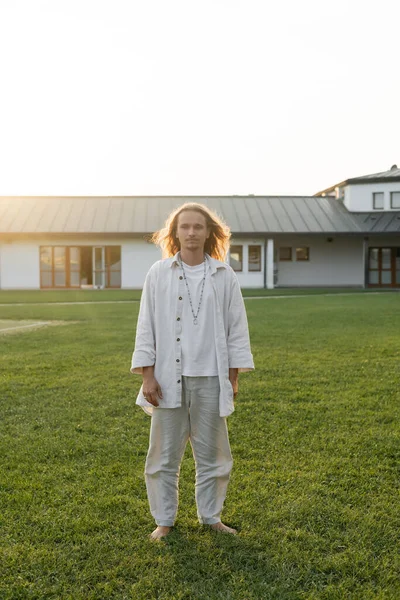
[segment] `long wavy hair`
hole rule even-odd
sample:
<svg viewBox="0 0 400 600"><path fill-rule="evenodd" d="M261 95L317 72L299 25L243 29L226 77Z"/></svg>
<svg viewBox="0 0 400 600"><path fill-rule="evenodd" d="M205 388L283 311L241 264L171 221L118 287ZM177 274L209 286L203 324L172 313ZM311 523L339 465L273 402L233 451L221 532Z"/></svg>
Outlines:
<svg viewBox="0 0 400 600"><path fill-rule="evenodd" d="M176 234L179 215L184 211L197 211L205 217L207 227L210 231L209 237L205 243L204 251L212 257L218 260L224 261L229 248L231 233L229 228L217 214L204 205L199 203L190 202L182 205L173 211L168 217L163 228L153 234L150 240L161 248L163 258L173 257L180 249L180 243Z"/></svg>

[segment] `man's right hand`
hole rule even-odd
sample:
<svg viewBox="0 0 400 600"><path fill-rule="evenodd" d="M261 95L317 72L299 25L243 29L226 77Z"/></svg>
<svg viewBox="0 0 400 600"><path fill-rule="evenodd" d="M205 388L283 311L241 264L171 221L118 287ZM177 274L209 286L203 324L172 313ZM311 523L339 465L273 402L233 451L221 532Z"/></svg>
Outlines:
<svg viewBox="0 0 400 600"><path fill-rule="evenodd" d="M145 367L143 370L143 387L142 391L144 396L149 403L156 407L160 406L159 405L159 399L162 399L162 391L160 386L154 376L154 367Z"/></svg>

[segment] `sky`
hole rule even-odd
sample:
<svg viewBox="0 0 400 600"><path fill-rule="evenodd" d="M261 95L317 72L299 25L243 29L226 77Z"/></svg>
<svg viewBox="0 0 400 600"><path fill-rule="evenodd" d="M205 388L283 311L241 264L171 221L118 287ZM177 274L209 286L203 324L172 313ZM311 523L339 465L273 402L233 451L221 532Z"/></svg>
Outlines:
<svg viewBox="0 0 400 600"><path fill-rule="evenodd" d="M309 195L348 178L388 170L394 164L400 164L400 69L399 32L400 2L396 0L117 0L0 0L0 195Z"/></svg>

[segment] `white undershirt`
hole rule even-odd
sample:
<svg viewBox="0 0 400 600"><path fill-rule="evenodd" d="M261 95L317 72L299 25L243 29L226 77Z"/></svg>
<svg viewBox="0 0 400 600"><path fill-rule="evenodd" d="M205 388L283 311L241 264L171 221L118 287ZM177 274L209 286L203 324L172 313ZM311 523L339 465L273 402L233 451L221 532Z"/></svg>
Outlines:
<svg viewBox="0 0 400 600"><path fill-rule="evenodd" d="M183 298L182 329L181 337L182 343L182 376L218 376L214 329L214 311L213 307L214 299L208 263L206 269L206 277L202 301L197 319L197 326L193 322L193 315L190 305L186 284L184 285ZM184 270L192 301L193 311L197 314L204 274L204 263L194 266L190 266L183 263Z"/></svg>

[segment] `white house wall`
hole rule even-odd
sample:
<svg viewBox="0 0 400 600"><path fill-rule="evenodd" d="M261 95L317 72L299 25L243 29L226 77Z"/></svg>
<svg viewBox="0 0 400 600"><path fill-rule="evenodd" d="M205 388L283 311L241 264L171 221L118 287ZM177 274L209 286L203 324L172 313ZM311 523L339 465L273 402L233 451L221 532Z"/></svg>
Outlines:
<svg viewBox="0 0 400 600"><path fill-rule="evenodd" d="M121 288L142 288L146 273L152 264L161 258L161 252L157 247L140 239L132 239L124 240L120 238L92 238L88 241L78 237L73 236L48 239L44 238L29 242L14 242L0 245L0 289L40 289L40 246L103 246L114 245L121 246Z"/></svg>
<svg viewBox="0 0 400 600"><path fill-rule="evenodd" d="M39 253L37 243L15 243L0 244L0 289L38 289L40 280Z"/></svg>
<svg viewBox="0 0 400 600"><path fill-rule="evenodd" d="M147 273L152 264L161 258L161 252L159 248L140 239L125 241L121 244L122 279L121 284L121 288L142 288Z"/></svg>
<svg viewBox="0 0 400 600"><path fill-rule="evenodd" d="M393 247L400 247L400 234L395 234L391 235L382 236L376 235L369 235L369 239L368 244L369 247L386 247L384 248Z"/></svg>
<svg viewBox="0 0 400 600"><path fill-rule="evenodd" d="M161 258L161 252L156 246L147 243L141 240L132 240L123 244L122 249L122 263L124 266L122 272L122 288L135 288L142 287L147 272L151 265ZM264 270L264 240L256 239L231 238L231 245L243 245L243 272L236 272L241 287L245 288L262 288L264 284L263 268ZM248 267L248 245L261 245L261 272L249 272ZM130 269L130 265L135 266Z"/></svg>
<svg viewBox="0 0 400 600"><path fill-rule="evenodd" d="M278 272L277 286L281 287L304 286L363 286L364 280L363 237L333 237L333 242L327 242L327 236L315 237L287 237L274 236L275 262ZM0 289L40 289L40 259L39 250L42 245L96 246L117 245L121 246L121 289L141 288L148 270L153 263L162 257L159 249L141 239L101 238L93 238L88 241L76 236L68 238L50 239L45 238L32 241L6 243L0 244ZM264 240L255 238L232 238L232 244L243 246L243 271L236 273L242 288L262 288L264 284ZM261 254L262 268L261 272L248 272L248 245L261 245ZM368 247L385 247L400 246L400 235L369 236ZM310 249L310 261L295 261L295 248L307 245ZM280 245L292 247L292 262L277 260Z"/></svg>
<svg viewBox="0 0 400 600"><path fill-rule="evenodd" d="M327 236L319 238L295 237L275 240L276 254L279 258L279 247L292 247L292 261L279 261L275 263L278 272L277 287L297 287L364 286L364 265L363 242L362 238L349 238L333 237L333 242L327 242ZM310 261L296 261L296 247L310 247Z"/></svg>
<svg viewBox="0 0 400 600"><path fill-rule="evenodd" d="M400 209L390 209L390 192L400 192L400 182L387 183L355 184L350 184L345 187L344 203L347 209L352 212L370 212L374 211L373 204L373 193L384 192L384 208L381 210L390 211L397 211Z"/></svg>

